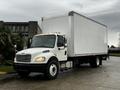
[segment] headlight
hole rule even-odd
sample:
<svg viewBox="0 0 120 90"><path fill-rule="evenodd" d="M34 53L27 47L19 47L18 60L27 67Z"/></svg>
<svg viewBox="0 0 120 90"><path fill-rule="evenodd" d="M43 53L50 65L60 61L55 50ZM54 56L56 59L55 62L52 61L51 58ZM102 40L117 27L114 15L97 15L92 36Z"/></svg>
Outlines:
<svg viewBox="0 0 120 90"><path fill-rule="evenodd" d="M35 62L44 62L45 61L45 57L41 56L36 57L34 58Z"/></svg>

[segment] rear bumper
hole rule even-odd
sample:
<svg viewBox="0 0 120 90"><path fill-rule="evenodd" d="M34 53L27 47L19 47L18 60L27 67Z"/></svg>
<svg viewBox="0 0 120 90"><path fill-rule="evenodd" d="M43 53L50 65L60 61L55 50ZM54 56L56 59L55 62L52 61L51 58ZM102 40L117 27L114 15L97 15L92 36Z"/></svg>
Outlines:
<svg viewBox="0 0 120 90"><path fill-rule="evenodd" d="M26 64L18 63L14 63L14 69L17 71L23 71L36 72L45 72L46 66L46 64Z"/></svg>

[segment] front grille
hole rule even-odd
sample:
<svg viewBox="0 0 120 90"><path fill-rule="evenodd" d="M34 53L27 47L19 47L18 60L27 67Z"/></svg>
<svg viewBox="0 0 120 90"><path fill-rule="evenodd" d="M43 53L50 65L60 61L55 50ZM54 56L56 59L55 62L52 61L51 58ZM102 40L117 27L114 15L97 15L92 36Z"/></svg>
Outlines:
<svg viewBox="0 0 120 90"><path fill-rule="evenodd" d="M31 55L30 54L27 54L23 55L16 55L16 61L21 62L30 62L31 60Z"/></svg>

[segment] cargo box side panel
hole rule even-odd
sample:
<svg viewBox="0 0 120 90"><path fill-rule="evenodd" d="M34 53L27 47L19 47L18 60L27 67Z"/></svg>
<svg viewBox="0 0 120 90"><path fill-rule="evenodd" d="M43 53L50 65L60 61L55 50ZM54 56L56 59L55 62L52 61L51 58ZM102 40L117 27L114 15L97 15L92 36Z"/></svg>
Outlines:
<svg viewBox="0 0 120 90"><path fill-rule="evenodd" d="M61 34L65 34L68 33L69 25L69 23L68 16L59 16L61 17L56 17L45 19L43 20L42 25L43 32L44 34L47 33L45 34L52 33L56 33L56 32Z"/></svg>
<svg viewBox="0 0 120 90"><path fill-rule="evenodd" d="M73 42L72 44L73 40L71 34L71 30L72 26L70 26L74 24L71 23L71 16L62 16L58 17L55 17L47 19L44 19L42 23L42 29L44 34L47 33L45 34L59 32L60 34L64 34L67 39L68 51L68 56L72 56L73 54Z"/></svg>
<svg viewBox="0 0 120 90"><path fill-rule="evenodd" d="M106 27L93 21L79 15L75 14L74 15L74 53L76 56L79 55L91 55L106 54L107 52L107 38L106 34L107 36L106 31L107 33Z"/></svg>

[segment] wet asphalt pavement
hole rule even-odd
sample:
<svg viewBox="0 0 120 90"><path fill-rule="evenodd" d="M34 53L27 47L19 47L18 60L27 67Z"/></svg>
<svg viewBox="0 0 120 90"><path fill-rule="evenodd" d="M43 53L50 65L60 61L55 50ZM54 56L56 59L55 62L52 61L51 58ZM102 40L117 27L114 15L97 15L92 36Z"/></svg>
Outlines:
<svg viewBox="0 0 120 90"><path fill-rule="evenodd" d="M103 66L98 68L91 68L87 65L82 66L78 69L65 71L66 72L61 72L56 80L45 80L42 75L38 74L32 74L27 78L23 79L21 78L16 74L12 74L5 76L4 77L1 81L0 79L0 90L120 90L120 57L110 57L110 60L106 61L103 62Z"/></svg>

